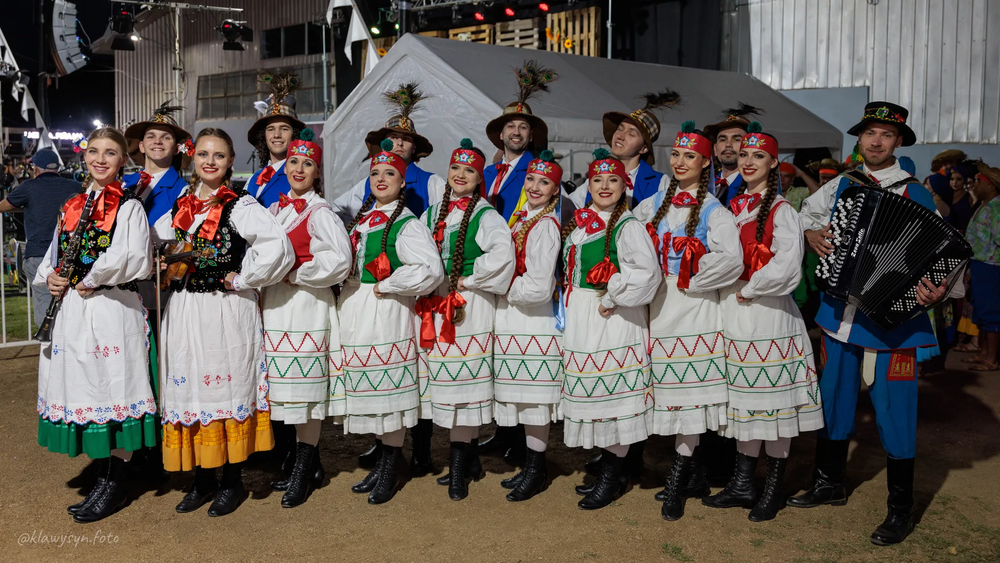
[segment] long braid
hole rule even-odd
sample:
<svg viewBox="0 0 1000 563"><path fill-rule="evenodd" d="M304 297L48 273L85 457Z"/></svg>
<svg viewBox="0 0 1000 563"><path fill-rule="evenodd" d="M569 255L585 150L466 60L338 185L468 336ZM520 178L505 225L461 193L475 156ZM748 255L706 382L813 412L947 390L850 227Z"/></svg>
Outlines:
<svg viewBox="0 0 1000 563"><path fill-rule="evenodd" d="M608 221L605 233L604 258L606 259L610 258L610 252L614 229L621 216L627 209L626 194L623 193L615 207Z"/></svg>
<svg viewBox="0 0 1000 563"><path fill-rule="evenodd" d="M709 172L709 167L704 167L702 171L697 192L697 204L691 210L686 224L685 233L687 237L694 237L696 229L699 223L700 217L700 212L705 198L708 192Z"/></svg>
<svg viewBox="0 0 1000 563"><path fill-rule="evenodd" d="M394 222L400 215L405 207L403 203L405 192L401 189L397 198L397 204L396 208L390 216L386 225L383 231L381 242L381 252L385 253L390 230Z"/></svg>
<svg viewBox="0 0 1000 563"><path fill-rule="evenodd" d="M477 187L463 215L455 245L451 252L452 266L449 278L449 293L456 291L458 282L463 270L464 262L464 246L470 221L477 205L481 198L480 189Z"/></svg>
<svg viewBox="0 0 1000 563"><path fill-rule="evenodd" d="M437 233L438 227L446 222L452 189L450 185L446 183L445 189L437 218L434 225L431 226L432 231L432 235ZM438 249L440 253L442 243L438 242Z"/></svg>
<svg viewBox="0 0 1000 563"><path fill-rule="evenodd" d="M758 209L756 232L756 238L758 242L762 241L765 233L765 228L769 215L771 207L778 194L778 187L780 179L777 167L770 170L767 181L767 186Z"/></svg>
<svg viewBox="0 0 1000 563"><path fill-rule="evenodd" d="M347 226L346 230L349 234L352 230L366 213L372 208L376 200L374 193L372 193L366 198L358 212Z"/></svg>
<svg viewBox="0 0 1000 563"><path fill-rule="evenodd" d="M672 178L664 197L653 218L651 223L655 229L658 227L660 223L665 217L670 208L672 200L679 186L679 182L676 178Z"/></svg>
<svg viewBox="0 0 1000 563"><path fill-rule="evenodd" d="M515 249L522 249L528 233L533 226L540 220L554 210L558 201L558 194L546 205L547 206L519 229L515 236Z"/></svg>

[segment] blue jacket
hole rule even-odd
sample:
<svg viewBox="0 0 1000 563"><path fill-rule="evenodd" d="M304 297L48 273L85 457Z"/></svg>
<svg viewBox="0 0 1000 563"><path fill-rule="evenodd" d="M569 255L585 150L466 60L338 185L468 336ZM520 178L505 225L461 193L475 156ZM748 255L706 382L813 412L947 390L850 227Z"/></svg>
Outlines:
<svg viewBox="0 0 1000 563"><path fill-rule="evenodd" d="M171 167L166 170L143 203L148 219L149 225L153 226L158 219L171 211L173 205L186 185L185 181L175 168ZM133 189L138 185L140 178L140 173L134 173L125 176L123 180L123 189Z"/></svg>
<svg viewBox="0 0 1000 563"><path fill-rule="evenodd" d="M737 195L742 183L742 176L738 174L737 175L732 184L729 185L727 190L723 193L716 193L715 195L724 206L728 206L729 201Z"/></svg>
<svg viewBox="0 0 1000 563"><path fill-rule="evenodd" d="M636 206L644 200L651 197L657 193L664 174L655 170L644 160L640 160L633 187L632 208ZM586 204L588 205L593 201L589 192L586 197Z"/></svg>
<svg viewBox="0 0 1000 563"><path fill-rule="evenodd" d="M257 186L257 179L264 169L259 170L253 174L246 185L247 192L255 196L258 201L266 208L273 203L277 202L280 194L288 194L290 187L285 171L284 162L280 169L275 171L270 180L263 186Z"/></svg>
<svg viewBox="0 0 1000 563"><path fill-rule="evenodd" d="M517 165L506 176L499 192L495 198L490 198L490 201L498 212L503 216L505 220L509 221L511 216L516 210L517 203L521 196L528 166L535 156L527 150L518 161ZM485 168L483 177L484 189L489 193L496 179L499 172L498 168L501 163L496 163Z"/></svg>
<svg viewBox="0 0 1000 563"><path fill-rule="evenodd" d="M866 316L862 311L856 309L848 338L848 343L877 350L901 349L932 346L936 345L936 339L928 315L922 314L890 330L883 329ZM815 321L823 328L834 333L839 332L846 304L822 292L820 306ZM923 186L911 183L906 186L905 196L932 210L936 208L931 195ZM852 184L848 178L841 178L835 198L838 204L841 194Z"/></svg>
<svg viewBox="0 0 1000 563"><path fill-rule="evenodd" d="M405 189L405 206L419 218L430 204L428 190L428 180L434 173L425 171L417 166L416 164L411 162L407 167L405 180L406 184ZM364 195L362 201L366 200L371 193L370 179L366 179Z"/></svg>

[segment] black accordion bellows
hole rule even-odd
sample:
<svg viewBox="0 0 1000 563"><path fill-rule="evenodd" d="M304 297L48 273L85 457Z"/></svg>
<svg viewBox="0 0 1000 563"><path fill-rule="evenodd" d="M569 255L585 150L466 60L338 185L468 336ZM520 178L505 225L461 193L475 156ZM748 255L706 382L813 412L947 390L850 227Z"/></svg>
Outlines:
<svg viewBox="0 0 1000 563"><path fill-rule="evenodd" d="M918 305L915 288L924 276L937 286L947 278L950 287L962 281L954 279L973 253L971 247L961 234L938 215L917 202L878 187L852 186L842 193L831 222L833 253L821 258L816 274L819 288L835 298L855 306L882 328L889 330L925 312L929 307Z"/></svg>

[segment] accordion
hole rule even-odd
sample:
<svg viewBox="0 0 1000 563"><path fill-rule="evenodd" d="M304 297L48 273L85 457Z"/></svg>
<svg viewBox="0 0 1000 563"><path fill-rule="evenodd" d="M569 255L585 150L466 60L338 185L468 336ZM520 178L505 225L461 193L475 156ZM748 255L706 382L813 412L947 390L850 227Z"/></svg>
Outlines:
<svg viewBox="0 0 1000 563"><path fill-rule="evenodd" d="M916 287L923 276L937 286L946 278L952 287L962 267L972 255L971 247L961 234L938 215L917 202L874 185L869 184L847 188L841 195L830 224L834 252L820 259L816 272L818 288L835 298L855 306L883 329L889 330L925 312L928 308L917 303Z"/></svg>

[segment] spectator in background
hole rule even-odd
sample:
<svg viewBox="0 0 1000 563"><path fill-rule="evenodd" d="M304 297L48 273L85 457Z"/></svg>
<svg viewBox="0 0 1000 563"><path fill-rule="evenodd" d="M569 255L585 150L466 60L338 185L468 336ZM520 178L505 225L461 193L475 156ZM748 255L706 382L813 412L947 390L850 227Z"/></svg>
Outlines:
<svg viewBox="0 0 1000 563"><path fill-rule="evenodd" d="M973 247L974 256L970 263L973 310L972 319L983 334L980 339L981 351L969 368L974 371L995 371L999 369L997 355L1000 342L1000 200L997 196L1000 191L1000 168L991 168L980 161L973 190L981 203L968 225L966 237Z"/></svg>
<svg viewBox="0 0 1000 563"><path fill-rule="evenodd" d="M951 169L949 177L949 186L951 190L951 198L949 202L950 212L947 218L952 226L964 233L976 209L976 205L971 195L966 188L971 186L977 172L975 162L957 164Z"/></svg>
<svg viewBox="0 0 1000 563"><path fill-rule="evenodd" d="M23 275L30 284L52 240L58 217L60 207L72 196L82 191L81 185L73 180L65 179L57 175L60 166L57 154L49 149L40 149L31 160L34 179L24 182L11 192L6 199L0 201L0 212L24 212L27 246L23 262ZM37 327L44 318L51 296L44 292L32 292L32 304L35 323Z"/></svg>
<svg viewBox="0 0 1000 563"><path fill-rule="evenodd" d="M803 200L819 189L820 185L808 174L798 167L789 162L783 162L779 164L779 172L781 187L781 193L792 205L797 212L800 210ZM797 186L793 185L797 177L803 181Z"/></svg>

